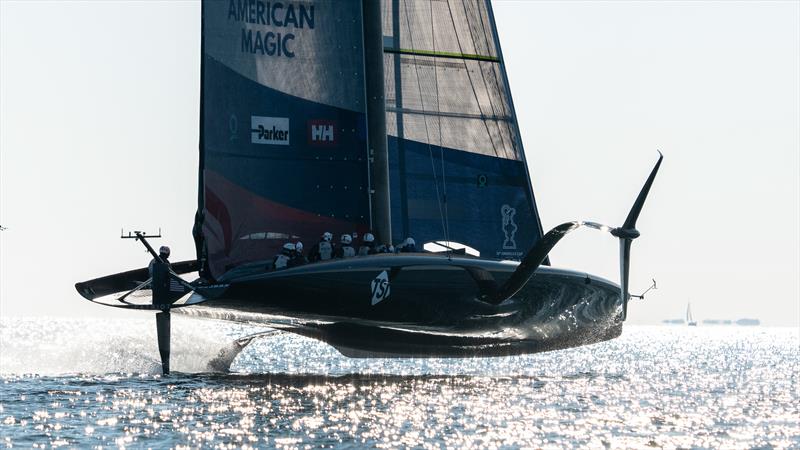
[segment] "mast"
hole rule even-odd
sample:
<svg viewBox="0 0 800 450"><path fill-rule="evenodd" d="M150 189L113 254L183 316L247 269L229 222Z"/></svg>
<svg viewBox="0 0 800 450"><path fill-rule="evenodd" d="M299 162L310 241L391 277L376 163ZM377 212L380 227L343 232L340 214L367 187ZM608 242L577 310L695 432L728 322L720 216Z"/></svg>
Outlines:
<svg viewBox="0 0 800 450"><path fill-rule="evenodd" d="M374 0L362 0L362 9L366 95L367 99L367 116L368 150L371 163L370 167L371 191L371 225L378 241L383 244L391 244L391 228L388 151L386 129L384 83L383 39L381 9L381 2Z"/></svg>

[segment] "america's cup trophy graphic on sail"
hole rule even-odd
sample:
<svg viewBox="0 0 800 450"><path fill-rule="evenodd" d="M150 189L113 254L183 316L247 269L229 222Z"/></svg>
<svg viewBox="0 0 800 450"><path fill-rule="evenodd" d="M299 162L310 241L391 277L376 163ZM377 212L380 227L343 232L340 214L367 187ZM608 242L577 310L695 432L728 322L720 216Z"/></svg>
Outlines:
<svg viewBox="0 0 800 450"><path fill-rule="evenodd" d="M502 221L502 227L504 235L503 250L515 250L517 247L516 242L514 238L518 228L517 224L513 221L516 214L516 209L506 204L501 207Z"/></svg>

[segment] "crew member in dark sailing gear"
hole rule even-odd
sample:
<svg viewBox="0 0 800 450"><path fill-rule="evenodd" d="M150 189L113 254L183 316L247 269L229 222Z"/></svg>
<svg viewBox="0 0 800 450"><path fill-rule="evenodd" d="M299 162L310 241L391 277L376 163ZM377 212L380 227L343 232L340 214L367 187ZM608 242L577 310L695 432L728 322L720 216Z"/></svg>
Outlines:
<svg viewBox="0 0 800 450"><path fill-rule="evenodd" d="M173 276L168 258L171 250L166 246L160 246L158 258L153 258L148 267L151 280L152 304L162 310L156 316L158 347L162 365L162 371L165 375L170 373L169 363L170 347L170 305L179 299L186 293L186 289L178 280L177 276Z"/></svg>
<svg viewBox="0 0 800 450"><path fill-rule="evenodd" d="M334 255L335 258L345 258L354 257L356 254L355 250L352 246L352 236L349 234L343 234L340 241L341 245L335 250Z"/></svg>
<svg viewBox="0 0 800 450"><path fill-rule="evenodd" d="M159 250L159 255L161 262L154 258L148 266L149 274L152 279L151 285L152 293L152 301L154 305L168 305L181 297L184 291L183 287L177 280L173 280L170 275L171 267L168 258L170 255L170 249L166 246L161 246Z"/></svg>
<svg viewBox="0 0 800 450"><path fill-rule="evenodd" d="M400 247L399 245L399 252L404 253L413 253L417 251L415 246L415 242L413 238L409 237L408 237Z"/></svg>
<svg viewBox="0 0 800 450"><path fill-rule="evenodd" d="M395 253L395 248L392 244L386 245L387 244L382 244L376 248L376 253Z"/></svg>
<svg viewBox="0 0 800 450"><path fill-rule="evenodd" d="M293 258L291 258L288 264L288 267L294 267L306 264L310 261L303 255L303 243L298 241L295 245L295 249Z"/></svg>
<svg viewBox="0 0 800 450"><path fill-rule="evenodd" d="M377 253L377 251L374 240L374 235L368 232L363 236L362 240L362 244L358 250L358 255L361 256L366 255L373 254Z"/></svg>
<svg viewBox="0 0 800 450"><path fill-rule="evenodd" d="M310 262L325 260L329 260L333 257L334 247L331 242L333 235L329 232L325 232L319 242L313 246L309 253L308 258Z"/></svg>
<svg viewBox="0 0 800 450"><path fill-rule="evenodd" d="M275 270L279 270L284 269L290 266L291 260L293 259L295 251L295 244L291 243L285 243L280 253L274 257L273 262L273 266Z"/></svg>

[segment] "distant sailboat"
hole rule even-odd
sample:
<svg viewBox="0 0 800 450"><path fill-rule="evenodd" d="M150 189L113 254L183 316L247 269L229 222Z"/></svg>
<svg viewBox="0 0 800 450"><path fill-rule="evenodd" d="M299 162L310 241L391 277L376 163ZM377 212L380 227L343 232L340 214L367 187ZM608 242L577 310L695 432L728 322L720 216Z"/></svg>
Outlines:
<svg viewBox="0 0 800 450"><path fill-rule="evenodd" d="M691 310L691 304L689 303L687 304L686 317L686 321L688 326L697 326L697 321L693 319L692 313Z"/></svg>

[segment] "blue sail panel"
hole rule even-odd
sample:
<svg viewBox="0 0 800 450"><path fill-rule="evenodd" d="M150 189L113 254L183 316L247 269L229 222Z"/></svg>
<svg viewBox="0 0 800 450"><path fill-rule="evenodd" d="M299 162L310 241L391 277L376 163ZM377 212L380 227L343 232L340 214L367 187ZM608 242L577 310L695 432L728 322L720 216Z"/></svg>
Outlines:
<svg viewBox="0 0 800 450"><path fill-rule="evenodd" d="M418 242L448 240L463 243L480 250L484 257L517 259L543 235L540 223L490 4L488 0L451 1L384 0L384 82L386 94L386 120L391 164L393 237L395 241L411 236Z"/></svg>
<svg viewBox="0 0 800 450"><path fill-rule="evenodd" d="M538 228L530 225L537 220L529 194L526 167L522 161L499 158L447 148L435 148L432 159L429 146L425 143L403 140L404 167L401 173L397 138L389 138L392 203L392 225L395 241L399 242L409 234L419 243L444 240L447 234L450 241L462 243L480 251L482 257L501 259L519 259L540 237ZM445 187L447 202L439 202L436 198L443 198ZM441 182L445 173L446 186Z"/></svg>

